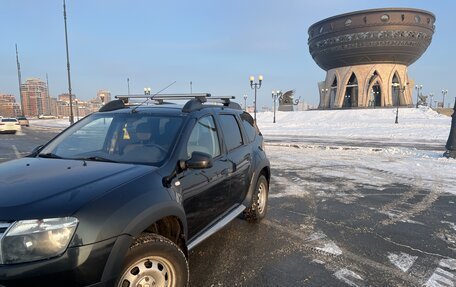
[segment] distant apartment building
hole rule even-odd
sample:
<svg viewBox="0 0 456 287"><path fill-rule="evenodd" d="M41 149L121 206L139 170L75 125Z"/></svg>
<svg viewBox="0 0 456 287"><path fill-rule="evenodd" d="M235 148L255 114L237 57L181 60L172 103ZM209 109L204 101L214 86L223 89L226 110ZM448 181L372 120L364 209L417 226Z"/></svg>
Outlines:
<svg viewBox="0 0 456 287"><path fill-rule="evenodd" d="M12 95L0 94L0 116L7 117L16 117L22 114L20 106L16 101L15 97Z"/></svg>
<svg viewBox="0 0 456 287"><path fill-rule="evenodd" d="M22 102L21 104L23 112L25 116L33 117L43 115L50 115L51 111L50 104L50 99L47 86L45 82L37 78L31 78L27 79L25 83L21 85L21 98Z"/></svg>
<svg viewBox="0 0 456 287"><path fill-rule="evenodd" d="M58 101L63 102L65 102L69 104L70 100L70 96L68 93L63 93L58 96ZM76 97L73 93L71 96L72 97L72 101L73 101L77 98Z"/></svg>

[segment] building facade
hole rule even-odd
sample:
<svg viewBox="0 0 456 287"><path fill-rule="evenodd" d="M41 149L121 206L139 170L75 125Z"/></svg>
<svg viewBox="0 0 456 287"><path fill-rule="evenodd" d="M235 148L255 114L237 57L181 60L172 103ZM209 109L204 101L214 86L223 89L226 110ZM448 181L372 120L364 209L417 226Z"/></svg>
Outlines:
<svg viewBox="0 0 456 287"><path fill-rule="evenodd" d="M41 115L50 115L51 113L50 99L47 86L45 82L37 78L30 78L32 79L27 79L25 83L21 85L21 97L22 101L21 105L24 116L31 117L37 117Z"/></svg>
<svg viewBox="0 0 456 287"><path fill-rule="evenodd" d="M423 54L431 42L435 27L435 16L431 13L423 10L403 8L386 8L353 12L331 17L313 24L309 29L309 51L316 63L327 72L325 80L318 84L320 99L319 109L367 107L412 106L413 102L412 94L414 83L408 76L407 69L413 63Z"/></svg>
<svg viewBox="0 0 456 287"><path fill-rule="evenodd" d="M16 101L15 97L12 95L0 94L0 116L5 117L16 117L22 115L21 109L20 106Z"/></svg>

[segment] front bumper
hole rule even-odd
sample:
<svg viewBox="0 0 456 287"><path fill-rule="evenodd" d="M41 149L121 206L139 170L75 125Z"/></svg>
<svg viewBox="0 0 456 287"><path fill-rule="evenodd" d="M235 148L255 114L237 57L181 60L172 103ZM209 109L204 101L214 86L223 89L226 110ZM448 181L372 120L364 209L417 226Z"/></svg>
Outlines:
<svg viewBox="0 0 456 287"><path fill-rule="evenodd" d="M116 241L116 238L115 238L89 245L68 248L64 254L55 258L28 263L9 265L0 265L0 287L35 286L43 287L60 286L108 286L114 283L101 282L106 263Z"/></svg>

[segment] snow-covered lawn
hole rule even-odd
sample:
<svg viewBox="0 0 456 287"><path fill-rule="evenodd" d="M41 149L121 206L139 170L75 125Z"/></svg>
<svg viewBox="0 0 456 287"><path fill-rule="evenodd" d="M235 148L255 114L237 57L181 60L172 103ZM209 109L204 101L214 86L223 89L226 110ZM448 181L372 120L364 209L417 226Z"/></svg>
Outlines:
<svg viewBox="0 0 456 287"><path fill-rule="evenodd" d="M395 124L396 109L364 109L321 111L281 112L276 112L276 123L273 123L273 112L257 113L257 123L265 137L283 138L287 138L291 136L312 137L319 137L327 139L325 140L363 139L392 141L397 143L422 141L429 142L446 142L448 136L451 123L451 117L441 115L432 110L425 107L418 108L399 108L399 123Z"/></svg>

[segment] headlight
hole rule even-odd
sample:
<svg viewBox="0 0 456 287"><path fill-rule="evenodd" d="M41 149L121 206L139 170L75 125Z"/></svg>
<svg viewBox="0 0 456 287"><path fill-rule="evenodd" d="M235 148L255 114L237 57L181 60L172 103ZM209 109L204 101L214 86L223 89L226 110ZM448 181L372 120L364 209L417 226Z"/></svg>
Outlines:
<svg viewBox="0 0 456 287"><path fill-rule="evenodd" d="M78 221L76 218L68 217L63 218L58 218L35 220L26 220L15 222L8 230L1 241L0 264L11 264L34 261L48 258L60 255L65 251L75 231Z"/></svg>

